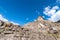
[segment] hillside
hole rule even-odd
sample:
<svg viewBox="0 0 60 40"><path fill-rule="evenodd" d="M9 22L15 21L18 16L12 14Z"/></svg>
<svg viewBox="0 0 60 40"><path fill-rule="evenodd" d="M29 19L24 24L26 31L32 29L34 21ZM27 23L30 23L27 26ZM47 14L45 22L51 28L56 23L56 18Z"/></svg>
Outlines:
<svg viewBox="0 0 60 40"><path fill-rule="evenodd" d="M55 22L55 23L48 20L44 20L42 17L38 17L36 21L32 22L30 22L26 24L22 27L20 25L16 25L12 23L8 22L3 22L1 19L0 22L0 40L60 40L60 23L59 22Z"/></svg>

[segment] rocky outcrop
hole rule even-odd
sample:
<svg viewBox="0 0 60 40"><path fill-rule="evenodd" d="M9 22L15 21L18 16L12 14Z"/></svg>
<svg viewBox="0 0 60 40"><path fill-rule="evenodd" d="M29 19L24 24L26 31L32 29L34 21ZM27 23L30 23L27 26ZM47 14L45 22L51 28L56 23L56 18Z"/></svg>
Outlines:
<svg viewBox="0 0 60 40"><path fill-rule="evenodd" d="M36 21L25 24L24 27L18 26L20 25L15 25L12 23L8 22L4 22L0 20L0 40L60 40L60 23L54 23L50 21L46 20L45 21L42 17L38 17L38 19Z"/></svg>
<svg viewBox="0 0 60 40"><path fill-rule="evenodd" d="M48 36L49 39L46 39L47 40L52 40L52 38L51 37L56 38L53 40L58 40L58 39L60 36L59 37L60 33L60 23L55 22L57 23L55 23L48 20L44 20L42 17L38 17L38 19L36 21L25 24L24 27L26 29L28 29L32 31L37 32L43 33L43 35L46 34L45 36L50 35L52 36L50 37ZM46 40L43 38L43 39L40 40Z"/></svg>

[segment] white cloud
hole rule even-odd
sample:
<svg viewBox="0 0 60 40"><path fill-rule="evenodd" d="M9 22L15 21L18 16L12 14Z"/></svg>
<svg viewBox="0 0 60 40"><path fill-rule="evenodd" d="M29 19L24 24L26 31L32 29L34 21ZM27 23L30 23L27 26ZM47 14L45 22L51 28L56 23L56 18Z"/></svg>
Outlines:
<svg viewBox="0 0 60 40"><path fill-rule="evenodd" d="M58 22L56 21L60 20L60 10L59 6L53 6L52 9L49 5L48 8L47 6L43 12L44 14L50 17L50 18L47 19L50 20L54 22Z"/></svg>
<svg viewBox="0 0 60 40"><path fill-rule="evenodd" d="M52 15L51 18L48 19L54 22L58 22L56 21L60 20L60 10L55 13L57 14Z"/></svg>
<svg viewBox="0 0 60 40"><path fill-rule="evenodd" d="M15 25L19 25L19 24L12 21L10 22L13 23Z"/></svg>
<svg viewBox="0 0 60 40"><path fill-rule="evenodd" d="M10 22L10 21L5 18L0 14L0 20L4 22ZM12 23L15 25L19 25L19 24L12 21L11 22Z"/></svg>
<svg viewBox="0 0 60 40"><path fill-rule="evenodd" d="M56 10L60 9L59 8L58 6L55 6L51 8L49 5L48 7L46 7L44 12L42 12L46 15L51 16L55 14Z"/></svg>
<svg viewBox="0 0 60 40"><path fill-rule="evenodd" d="M6 22L7 22L9 21L0 14L0 20Z"/></svg>

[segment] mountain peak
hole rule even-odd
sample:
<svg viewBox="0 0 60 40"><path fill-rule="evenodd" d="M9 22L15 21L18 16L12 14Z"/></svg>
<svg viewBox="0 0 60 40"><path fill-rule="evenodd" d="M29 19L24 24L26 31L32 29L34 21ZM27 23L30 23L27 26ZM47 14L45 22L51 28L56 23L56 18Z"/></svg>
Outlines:
<svg viewBox="0 0 60 40"><path fill-rule="evenodd" d="M24 27L21 27L21 26L15 24L13 22L11 23L11 22L3 22L3 21L0 21L0 40L35 40L36 39L36 40L52 40L53 37L53 40L55 40L58 39L57 36L59 36L60 37L59 35L60 35L60 24L59 23L56 23L54 22L54 23L43 19L43 17L41 16L38 17L37 21L34 21L34 22L30 22L27 25L24 25ZM58 35L55 35L58 34ZM47 39L47 38L49 38ZM38 20L39 20L39 21ZM56 37L56 38L55 38ZM60 40L60 39L59 39Z"/></svg>
<svg viewBox="0 0 60 40"><path fill-rule="evenodd" d="M39 16L37 20L44 20L42 16Z"/></svg>

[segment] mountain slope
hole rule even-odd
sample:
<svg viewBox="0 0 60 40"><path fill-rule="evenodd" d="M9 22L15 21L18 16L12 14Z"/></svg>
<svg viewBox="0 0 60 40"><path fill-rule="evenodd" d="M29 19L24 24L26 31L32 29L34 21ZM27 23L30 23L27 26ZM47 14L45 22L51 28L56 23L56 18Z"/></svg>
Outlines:
<svg viewBox="0 0 60 40"><path fill-rule="evenodd" d="M0 21L0 40L60 40L60 23L55 23L48 20L44 20L42 17L38 17L38 19L36 21L32 22L30 22L26 24L22 27L20 25L16 25L10 22L5 22L1 20Z"/></svg>
<svg viewBox="0 0 60 40"><path fill-rule="evenodd" d="M50 29L59 31L60 29L60 23L55 23L48 20L45 20L41 17L39 17L35 22L31 22L23 26L25 27L23 28L27 28L28 30L28 28L33 30L34 29L41 32L48 32Z"/></svg>

